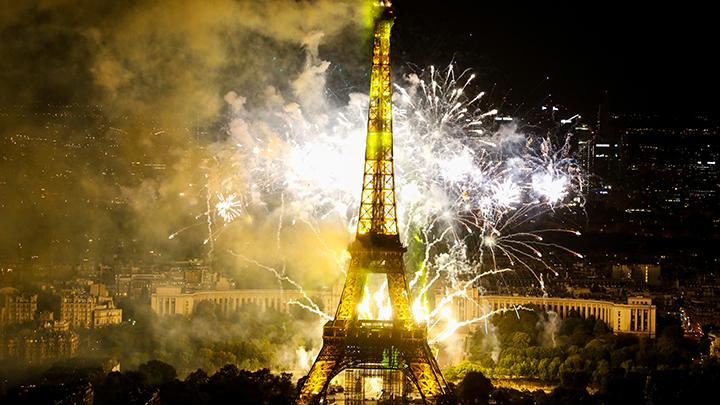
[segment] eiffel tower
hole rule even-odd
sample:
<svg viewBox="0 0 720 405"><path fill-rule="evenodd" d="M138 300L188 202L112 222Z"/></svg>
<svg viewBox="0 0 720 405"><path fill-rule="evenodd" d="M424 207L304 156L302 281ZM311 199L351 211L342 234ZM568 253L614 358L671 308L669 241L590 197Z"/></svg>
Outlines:
<svg viewBox="0 0 720 405"><path fill-rule="evenodd" d="M403 255L406 250L399 239L393 162L392 99L390 60L390 36L395 14L389 0L378 2L375 18L369 108L363 183L356 239L349 247L351 260L340 302L334 319L325 324L323 332L323 346L300 389L297 404L317 404L325 397L330 381L344 370L391 370L402 374L402 378L414 385L425 403L433 404L450 400L451 394L427 342L426 325L417 324L413 319L404 267ZM358 320L358 309L369 274L385 274L387 279L393 321Z"/></svg>

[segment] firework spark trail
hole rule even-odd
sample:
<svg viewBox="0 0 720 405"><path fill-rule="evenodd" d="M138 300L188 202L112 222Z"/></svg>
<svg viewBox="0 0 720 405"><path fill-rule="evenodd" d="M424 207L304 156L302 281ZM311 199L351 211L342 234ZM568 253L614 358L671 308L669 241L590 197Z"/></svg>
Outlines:
<svg viewBox="0 0 720 405"><path fill-rule="evenodd" d="M282 251L281 250L281 235L283 227L283 223L285 206L284 193L281 193L281 199L280 212L278 218L278 223L276 239L276 247L278 252Z"/></svg>
<svg viewBox="0 0 720 405"><path fill-rule="evenodd" d="M516 305L505 308L501 308L489 311L478 317L471 319L459 322L452 320L447 321L446 329L435 336L429 339L429 343L432 344L440 342L452 336L459 328L473 324L485 321L495 315L507 312L512 311L517 313L520 310L532 311L533 309L519 305Z"/></svg>
<svg viewBox="0 0 720 405"><path fill-rule="evenodd" d="M215 239L213 233L213 217L210 213L211 201L211 193L210 188L206 185L206 201L207 213L206 217L207 225L207 229L208 235L206 240L205 238L204 244L209 244L209 246L207 254L208 260L212 266L214 250L214 245ZM206 176L207 179L207 173Z"/></svg>
<svg viewBox="0 0 720 405"><path fill-rule="evenodd" d="M497 270L490 270L477 275L463 284L461 287L455 289L451 292L444 295L438 304L436 302L436 308L429 314L430 318L437 318L437 315L449 304L457 297L467 297L467 289L473 286L476 281L483 277L498 274L512 270L510 269L499 269Z"/></svg>
<svg viewBox="0 0 720 405"><path fill-rule="evenodd" d="M329 256L330 256L337 265L338 268L343 275L346 275L346 265L349 258L347 255L341 254L348 252L343 251L339 256L336 250L332 249L326 244L321 235L318 229L311 223L307 220L303 219L301 220L311 231L318 242L327 254Z"/></svg>
<svg viewBox="0 0 720 405"><path fill-rule="evenodd" d="M290 305L296 305L322 318L327 321L333 320L335 318L327 314L321 310L314 304L310 305L303 304L303 303L296 300L289 300L288 303Z"/></svg>
<svg viewBox="0 0 720 405"><path fill-rule="evenodd" d="M557 274L543 259L543 251L555 249L582 257L578 253L543 239L539 234L554 231L576 233L565 229L525 229L544 214L584 203L585 178L577 163L569 157L569 142L555 148L551 141L517 133L513 126L494 127L487 121L499 111L483 107L484 93L469 94L475 77L466 70L459 73L451 65L441 70L433 68L406 76L403 85L395 84L394 113L395 158L398 213L405 246L421 244L425 251L409 284L417 297L426 296L432 287L442 282L449 296L460 296L467 279L475 280L478 274L499 274L508 271L498 263L496 256L506 257L512 267L517 266L532 273L542 288L546 281L534 266ZM280 211L276 243L279 248L284 219L305 222L323 248L332 253L319 230L321 222L336 221L352 232L356 222L367 115L367 95L351 94L348 106L335 109L328 107L320 113L304 115L302 105L291 102L269 112L248 109L244 98L230 92L226 98L232 107L233 119L229 125L230 144L235 148L220 147L217 159L227 171L218 172L217 177L226 179L223 190L244 203L243 209L261 208L269 213L276 209ZM299 289L300 285L271 267L254 262ZM338 265L344 274L344 258L334 253ZM240 210L224 225L232 225ZM272 97L281 97L272 88ZM440 311L427 311L439 317ZM320 312L316 305L308 306Z"/></svg>
<svg viewBox="0 0 720 405"><path fill-rule="evenodd" d="M425 247L424 258L420 266L420 269L414 274L414 278L410 281L409 286L411 290L414 287L423 275L423 272L426 270L431 259L430 253L433 247L442 241L445 235L450 229L448 227L440 236L434 239L430 239L427 234L427 229L422 229L423 239L428 242L424 242Z"/></svg>
<svg viewBox="0 0 720 405"><path fill-rule="evenodd" d="M240 254L236 253L231 250L227 251L234 256L242 259L260 268L269 272L275 276L279 282L282 290L282 282L286 282L290 284L301 294L308 304L304 304L295 300L288 301L288 304L294 304L311 311L313 313L325 318L331 318L330 315L325 314L320 308L307 294L301 284L295 281L286 275L284 271L282 273L270 266L265 265L257 261Z"/></svg>
<svg viewBox="0 0 720 405"><path fill-rule="evenodd" d="M171 240L173 239L186 230L192 228L203 225L205 225L205 223L201 222L199 223L195 223L184 227L173 233L168 236L168 239Z"/></svg>

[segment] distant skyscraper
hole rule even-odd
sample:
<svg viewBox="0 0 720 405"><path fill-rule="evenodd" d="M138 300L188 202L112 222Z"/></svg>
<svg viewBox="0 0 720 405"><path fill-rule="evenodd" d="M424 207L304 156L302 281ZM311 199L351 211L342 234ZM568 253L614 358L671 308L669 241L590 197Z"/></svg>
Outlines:
<svg viewBox="0 0 720 405"><path fill-rule="evenodd" d="M598 111L598 115L597 130L594 138L588 146L588 153L589 159L587 167L591 169L590 173L595 176L594 180L594 192L602 195L609 194L612 188L616 188L622 184L623 164L623 143L622 138L618 133L613 126L610 111L609 94L605 92Z"/></svg>

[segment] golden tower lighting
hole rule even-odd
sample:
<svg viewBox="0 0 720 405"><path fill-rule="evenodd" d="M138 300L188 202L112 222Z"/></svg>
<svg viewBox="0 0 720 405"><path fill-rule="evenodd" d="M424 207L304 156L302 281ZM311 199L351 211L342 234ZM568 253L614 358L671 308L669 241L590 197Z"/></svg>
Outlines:
<svg viewBox="0 0 720 405"><path fill-rule="evenodd" d="M401 374L403 379L412 383L425 403L433 404L451 399L451 394L427 342L426 325L415 323L412 315L403 258L405 249L399 241L393 159L392 104L392 88L390 62L390 38L394 17L390 1L380 1L376 7L365 159L361 199L356 239L349 247L351 259L342 295L334 319L325 324L323 334L323 346L301 387L297 404L315 404L325 397L330 381L342 371L351 370L367 373L371 370L389 371ZM383 274L387 277L388 289L392 310L392 320L360 320L357 312L369 274ZM387 377L391 374L373 374Z"/></svg>

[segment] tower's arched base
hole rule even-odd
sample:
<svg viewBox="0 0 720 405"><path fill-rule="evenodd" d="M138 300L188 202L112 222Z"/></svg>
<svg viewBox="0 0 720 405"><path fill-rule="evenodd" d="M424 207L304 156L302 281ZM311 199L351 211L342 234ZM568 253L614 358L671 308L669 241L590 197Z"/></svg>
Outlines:
<svg viewBox="0 0 720 405"><path fill-rule="evenodd" d="M445 401L450 393L428 345L425 329L420 327L408 326L402 322L384 321L347 321L333 320L325 325L323 334L324 344L313 366L301 387L297 404L318 404L327 392L331 381L342 371L347 370L345 385L348 378L355 378L348 400L362 401L369 390L363 384L368 382L367 378L387 377L388 381L383 380L388 395L392 393L394 399L398 393L402 396L413 391L405 387L407 381L425 404L433 404Z"/></svg>

